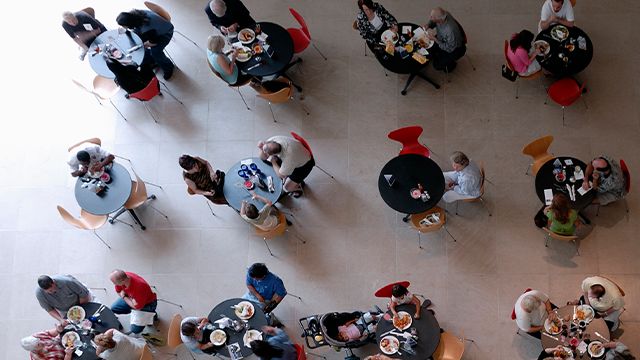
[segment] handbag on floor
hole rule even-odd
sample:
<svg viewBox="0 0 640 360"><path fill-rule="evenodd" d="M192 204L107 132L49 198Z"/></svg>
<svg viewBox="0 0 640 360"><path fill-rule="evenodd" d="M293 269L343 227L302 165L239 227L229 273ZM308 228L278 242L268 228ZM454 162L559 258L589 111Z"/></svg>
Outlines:
<svg viewBox="0 0 640 360"><path fill-rule="evenodd" d="M515 82L518 76L518 73L510 69L509 68L508 66L503 64L502 67L502 76L506 79L510 81Z"/></svg>

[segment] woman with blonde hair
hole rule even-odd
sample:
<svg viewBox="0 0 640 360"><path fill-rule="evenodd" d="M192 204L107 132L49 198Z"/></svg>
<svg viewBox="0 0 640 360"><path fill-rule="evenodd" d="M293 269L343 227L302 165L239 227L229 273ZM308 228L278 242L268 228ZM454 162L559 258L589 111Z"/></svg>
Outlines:
<svg viewBox="0 0 640 360"><path fill-rule="evenodd" d="M238 53L238 49L234 49L229 59L223 52L223 49L225 45L225 38L219 35L212 35L208 37L207 53L208 61L213 68L220 76L226 82L231 85L242 83L250 79L251 76L240 73L236 64L236 60Z"/></svg>

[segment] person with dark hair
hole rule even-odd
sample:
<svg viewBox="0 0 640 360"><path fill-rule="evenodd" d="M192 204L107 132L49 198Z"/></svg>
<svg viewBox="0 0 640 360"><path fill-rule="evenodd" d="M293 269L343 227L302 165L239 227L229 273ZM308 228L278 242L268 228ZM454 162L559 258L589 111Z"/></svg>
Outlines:
<svg viewBox="0 0 640 360"><path fill-rule="evenodd" d="M103 333L96 335L94 340L97 346L96 350L96 354L100 359L119 360L136 360L140 359L145 345L144 339L140 338L134 338L114 329L110 329Z"/></svg>
<svg viewBox="0 0 640 360"><path fill-rule="evenodd" d="M429 22L423 27L427 29L427 38L436 42L429 51L433 54L433 63L434 69L449 72L453 71L457 65L456 61L466 53L466 46L463 31L459 24L451 14L440 7L436 7L431 11Z"/></svg>
<svg viewBox="0 0 640 360"><path fill-rule="evenodd" d="M592 179L592 186L597 191L597 195L593 202L602 205L606 205L621 199L625 196L625 179L619 164L610 157L602 154L601 156L594 158L588 166L585 172L585 179ZM583 189L587 190L590 186L589 181L584 181L582 185Z"/></svg>
<svg viewBox="0 0 640 360"><path fill-rule="evenodd" d="M225 173L219 170L214 170L209 162L199 157L194 157L184 154L179 159L179 164L183 170L183 179L191 192L205 196L207 199L216 204L224 205L228 204L223 192Z"/></svg>
<svg viewBox="0 0 640 360"><path fill-rule="evenodd" d="M385 29L389 29L396 33L398 32L397 20L382 5L371 0L358 0L357 3L359 10L356 19L356 25L360 34L371 48L381 40L376 36Z"/></svg>
<svg viewBox="0 0 640 360"><path fill-rule="evenodd" d="M79 11L74 13L69 11L64 11L62 15L63 20L62 25L63 28L72 39L77 43L81 50L79 57L82 61L88 52L89 47L98 35L107 30L105 26L91 15L84 11Z"/></svg>
<svg viewBox="0 0 640 360"><path fill-rule="evenodd" d="M572 4L570 0L545 0L541 10L541 18L538 27L538 32L546 29L553 24L560 24L569 27L573 27L575 20Z"/></svg>
<svg viewBox="0 0 640 360"><path fill-rule="evenodd" d="M395 284L392 288L392 294L391 299L389 303L389 308L391 311L393 316L397 315L396 307L399 305L414 303L416 309L414 317L416 319L420 319L421 308L421 304L420 300L405 287L401 284Z"/></svg>
<svg viewBox="0 0 640 360"><path fill-rule="evenodd" d="M568 197L562 193L558 193L553 195L552 204L544 209L544 213L548 219L548 226L550 231L562 235L572 235L575 233L576 227L579 223L577 210L571 209Z"/></svg>
<svg viewBox="0 0 640 360"><path fill-rule="evenodd" d="M250 343L250 346L254 354L259 357L260 360L297 360L297 352L295 347L286 333L281 329L269 326L262 327L262 332L268 335L267 340L255 340Z"/></svg>
<svg viewBox="0 0 640 360"><path fill-rule="evenodd" d="M204 10L208 17L211 24L218 29L225 35L234 34L244 28L254 28L256 24L255 20L250 16L250 12L240 0L210 0L207 4Z"/></svg>
<svg viewBox="0 0 640 360"><path fill-rule="evenodd" d="M581 287L583 294L578 302L584 303L591 306L600 316L604 318L610 330L615 331L619 325L619 317L624 307L625 302L619 286L607 278L599 276L593 276L583 280Z"/></svg>
<svg viewBox="0 0 640 360"><path fill-rule="evenodd" d="M126 272L117 268L110 275L110 279L115 287L115 291L119 297L111 306L112 311L116 314L129 314L132 310L136 310L144 312L155 313L157 305L157 296L152 290L149 284L140 276L132 272ZM144 330L144 326L132 322L130 326L132 333L139 334Z"/></svg>
<svg viewBox="0 0 640 360"><path fill-rule="evenodd" d="M450 159L454 171L448 171L443 173L445 180L445 193L441 199L447 203L454 202L463 199L475 198L479 196L482 182L482 175L479 168L475 163L470 161L468 157L463 153L459 151L455 151L450 155Z"/></svg>
<svg viewBox="0 0 640 360"><path fill-rule="evenodd" d="M257 194L253 191L250 191L253 199L257 199L265 204L259 211L256 206L243 200L240 210L240 216L246 221L259 229L265 231L269 231L275 228L279 225L279 212L277 208L273 206L272 202L266 198Z"/></svg>
<svg viewBox="0 0 640 360"><path fill-rule="evenodd" d="M185 317L181 322L180 329L181 327L180 336L182 341L187 348L194 353L200 354L201 353L210 353L214 345L210 341L209 337L205 336L205 332L203 330L209 323L208 319L204 317L200 318L194 317Z"/></svg>
<svg viewBox="0 0 640 360"><path fill-rule="evenodd" d="M143 62L144 66L150 61L149 56L158 64L163 71L163 77L166 81L170 79L174 70L174 65L164 52L164 48L168 45L173 35L174 29L172 24L151 10L142 10L134 9L129 12L123 12L119 14L116 20L118 24L128 30L132 30L141 38L144 43L146 53Z"/></svg>
<svg viewBox="0 0 640 360"><path fill-rule="evenodd" d="M512 35L506 56L516 72L521 76L527 76L535 73L541 70L541 67L535 57L540 54L540 49L531 46L534 38L534 34L527 30L523 30L520 32Z"/></svg>
<svg viewBox="0 0 640 360"><path fill-rule="evenodd" d="M74 277L70 275L56 275L52 276L42 275L37 279L38 287L36 290L36 297L41 307L62 324L67 311L73 306L83 304L91 301L92 295L88 288Z"/></svg>
<svg viewBox="0 0 640 360"><path fill-rule="evenodd" d="M105 61L109 70L113 73L115 77L114 81L129 95L142 90L150 83L155 76L155 74L152 69L148 64L140 65L133 63L123 63L110 53Z"/></svg>
<svg viewBox="0 0 640 360"><path fill-rule="evenodd" d="M264 263L254 263L248 270L246 277L246 284L248 291L243 295L243 299L249 300L255 302L263 309L265 313L269 313L273 311L286 295L287 291L282 280L276 275L270 272Z"/></svg>
<svg viewBox="0 0 640 360"><path fill-rule="evenodd" d="M276 174L284 180L283 190L294 197L300 197L303 193L303 188L304 180L310 173L315 165L315 162L311 154L300 141L288 136L274 136L266 140L258 142L259 157L264 161L272 165Z"/></svg>
<svg viewBox="0 0 640 360"><path fill-rule="evenodd" d="M96 172L110 165L116 157L105 150L98 145L92 144L82 144L75 148L80 150L78 151L69 151L72 155L67 163L69 165L72 177L84 176L89 171Z"/></svg>

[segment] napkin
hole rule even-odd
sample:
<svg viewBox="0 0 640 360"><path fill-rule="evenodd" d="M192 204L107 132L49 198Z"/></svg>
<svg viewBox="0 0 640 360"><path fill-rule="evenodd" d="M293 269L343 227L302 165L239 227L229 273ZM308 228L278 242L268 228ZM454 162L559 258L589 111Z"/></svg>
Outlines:
<svg viewBox="0 0 640 360"><path fill-rule="evenodd" d="M544 191L545 201L545 205L551 205L552 200L553 198L553 194L552 189L545 189Z"/></svg>
<svg viewBox="0 0 640 360"><path fill-rule="evenodd" d="M427 58L423 55L420 54L416 52L414 54L413 52L412 58L417 61L421 64L423 64L427 62Z"/></svg>
<svg viewBox="0 0 640 360"><path fill-rule="evenodd" d="M235 42L230 45L234 48L242 48L244 47L242 43L238 41L239 42Z"/></svg>
<svg viewBox="0 0 640 360"><path fill-rule="evenodd" d="M590 190L591 190L591 187L590 187L586 190L585 191L583 187L579 187L577 191L581 196L583 195Z"/></svg>
<svg viewBox="0 0 640 360"><path fill-rule="evenodd" d="M262 32L262 33L256 36L257 39L263 42L268 38L268 35L266 33Z"/></svg>
<svg viewBox="0 0 640 360"><path fill-rule="evenodd" d="M411 31L412 27L410 26L403 26L402 29L402 33L405 34L409 34Z"/></svg>
<svg viewBox="0 0 640 360"><path fill-rule="evenodd" d="M566 165L573 165L573 163L571 159L565 159L564 161Z"/></svg>

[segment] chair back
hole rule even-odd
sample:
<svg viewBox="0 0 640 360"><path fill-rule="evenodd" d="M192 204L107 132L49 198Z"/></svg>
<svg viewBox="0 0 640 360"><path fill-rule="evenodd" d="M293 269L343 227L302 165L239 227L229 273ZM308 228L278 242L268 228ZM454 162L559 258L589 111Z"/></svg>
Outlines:
<svg viewBox="0 0 640 360"><path fill-rule="evenodd" d="M314 157L311 149L307 141L298 134L292 131L291 133L290 131L291 136L302 144L304 148L308 150L310 155L312 158Z"/></svg>
<svg viewBox="0 0 640 360"><path fill-rule="evenodd" d="M167 337L167 343L169 347L174 348L182 344L182 340L180 335L181 329L180 330L182 320L182 316L179 314L175 314L172 319L169 326Z"/></svg>
<svg viewBox="0 0 640 360"><path fill-rule="evenodd" d="M512 320L516 320L516 318L515 305L512 310L511 317ZM522 293L526 293L532 290L531 288L528 288Z"/></svg>
<svg viewBox="0 0 640 360"><path fill-rule="evenodd" d="M144 182L138 175L134 170L134 174L137 180L132 181L132 188L130 198L125 202L124 207L126 209L134 209L140 206L146 202L147 198L147 193L146 186Z"/></svg>
<svg viewBox="0 0 640 360"><path fill-rule="evenodd" d="M130 97L137 99L141 101L148 101L150 100L160 93L160 84L158 79L154 76L149 83L145 88L135 93L129 94Z"/></svg>
<svg viewBox="0 0 640 360"><path fill-rule="evenodd" d="M457 20L458 19L454 19L460 30L462 34L464 40L464 44L466 45L468 41L468 39L466 33L464 29L461 25Z"/></svg>
<svg viewBox="0 0 640 360"><path fill-rule="evenodd" d="M352 28L355 30L358 30L357 21L358 20L354 20L352 24Z"/></svg>
<svg viewBox="0 0 640 360"><path fill-rule="evenodd" d="M152 360L153 358L153 356L149 347L146 343L145 346L144 345L140 359L141 360Z"/></svg>
<svg viewBox="0 0 640 360"><path fill-rule="evenodd" d="M568 77L559 80L553 83L548 89L548 96L555 102L562 106L568 106L574 103L581 95L585 84L581 86L575 79Z"/></svg>
<svg viewBox="0 0 640 360"><path fill-rule="evenodd" d="M624 296L626 295L623 289L615 282L609 278L605 276L601 275L598 275L601 277L609 281L617 287L621 295Z"/></svg>
<svg viewBox="0 0 640 360"><path fill-rule="evenodd" d="M85 143L91 143L96 145L101 146L101 140L98 138L90 138L77 143L73 145L68 148L68 152L69 152L75 148Z"/></svg>
<svg viewBox="0 0 640 360"><path fill-rule="evenodd" d="M436 231L443 227L446 222L446 212L441 208L435 205L435 207L424 212L416 214L412 214L410 217L410 223L412 227L422 233L426 233ZM436 212L440 213L439 217L440 221L439 223L431 225L421 225L419 222L429 215Z"/></svg>
<svg viewBox="0 0 640 360"><path fill-rule="evenodd" d="M620 158L620 165L621 169L625 182L625 194L628 194L630 191L631 179L629 170L624 160Z"/></svg>
<svg viewBox="0 0 640 360"><path fill-rule="evenodd" d="M71 225L84 230L88 230L87 226L82 220L75 217L71 214L65 209L62 206L58 205L57 207L58 211L63 219L64 220Z"/></svg>
<svg viewBox="0 0 640 360"><path fill-rule="evenodd" d="M303 346L298 344L293 344L295 349L296 349L297 359L298 360L305 360L307 359L306 354L306 352Z"/></svg>
<svg viewBox="0 0 640 360"><path fill-rule="evenodd" d="M238 87L243 86L249 83L251 80L250 78L245 81L241 83L229 84L227 82L215 69L211 63L209 61L207 57L206 61L208 66L213 73L220 79L224 82L227 83L229 87Z"/></svg>
<svg viewBox="0 0 640 360"><path fill-rule="evenodd" d="M108 219L108 215L95 215L88 212L82 209L81 210L81 218L84 222L89 230L94 230L99 228L106 223L107 219Z"/></svg>
<svg viewBox="0 0 640 360"><path fill-rule="evenodd" d="M114 80L98 75L93 79L93 89L91 92L98 96L102 99L106 100L114 96L121 88L116 84Z"/></svg>
<svg viewBox="0 0 640 360"><path fill-rule="evenodd" d="M384 298L390 298L392 295L392 290L394 286L399 284L406 288L410 287L410 282L408 281L399 281L401 282L397 282L389 284L377 290L374 294L375 297Z"/></svg>
<svg viewBox="0 0 640 360"><path fill-rule="evenodd" d="M187 187L187 193L190 195L195 195L196 193L192 190L190 189L192 188Z"/></svg>
<svg viewBox="0 0 640 360"><path fill-rule="evenodd" d="M400 142L403 146L399 154L401 155L406 154L414 154L421 155L426 157L430 157L430 152L428 148L421 144L418 140L419 137L423 131L423 128L420 126L410 126L397 129L392 131L388 134L388 138Z"/></svg>
<svg viewBox="0 0 640 360"><path fill-rule="evenodd" d="M534 161L544 158L552 158L552 155L548 153L548 149L553 141L554 137L550 135L546 135L535 140L523 147L522 152L523 154L528 155L532 157Z"/></svg>
<svg viewBox="0 0 640 360"><path fill-rule="evenodd" d="M570 0L570 2L573 8L574 6L575 8L577 1L577 0Z"/></svg>
<svg viewBox="0 0 640 360"><path fill-rule="evenodd" d="M278 217L278 225L274 228L270 230L266 231L260 229L256 227L255 230L257 235L261 236L267 239L270 239L275 237L280 236L286 231L287 226L285 214L283 212L279 212Z"/></svg>
<svg viewBox="0 0 640 360"><path fill-rule="evenodd" d="M87 7L81 10L82 11L88 14L92 17L95 18L95 10L91 7Z"/></svg>
<svg viewBox="0 0 640 360"><path fill-rule="evenodd" d="M294 53L298 54L306 49L311 43L310 39L307 36L301 29L297 28L288 28L287 30L289 34L293 41L294 47Z"/></svg>
<svg viewBox="0 0 640 360"><path fill-rule="evenodd" d="M311 36L307 26L306 22L302 16L295 10L293 8L289 8L290 12L299 24L301 28L300 28L309 40L311 39Z"/></svg>
<svg viewBox="0 0 640 360"><path fill-rule="evenodd" d="M432 356L434 360L459 360L461 359L465 349L464 344L464 340L459 338L451 333L444 331L446 332L441 333L440 340L435 352Z"/></svg>
<svg viewBox="0 0 640 360"><path fill-rule="evenodd" d="M557 240L570 242L575 240L579 237L575 235L563 235L556 233L552 231L548 228L546 227L541 228L552 238Z"/></svg>
<svg viewBox="0 0 640 360"><path fill-rule="evenodd" d="M283 77L276 79L275 81L284 83L288 85L288 86L279 90L275 92L270 93L266 92L262 93L258 93L257 97L258 96L273 103L283 103L291 100L293 93L293 85L291 81Z"/></svg>
<svg viewBox="0 0 640 360"><path fill-rule="evenodd" d="M161 6L149 1L145 1L144 4L147 8L163 18L167 21L169 22L171 21L171 17L169 13L163 8Z"/></svg>

